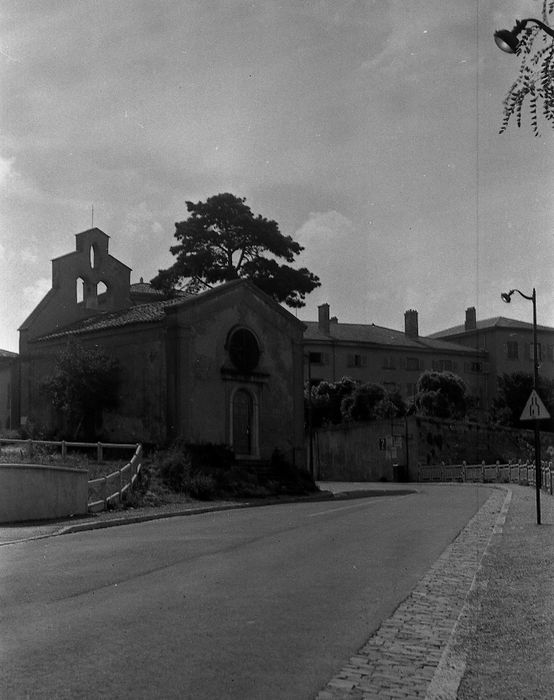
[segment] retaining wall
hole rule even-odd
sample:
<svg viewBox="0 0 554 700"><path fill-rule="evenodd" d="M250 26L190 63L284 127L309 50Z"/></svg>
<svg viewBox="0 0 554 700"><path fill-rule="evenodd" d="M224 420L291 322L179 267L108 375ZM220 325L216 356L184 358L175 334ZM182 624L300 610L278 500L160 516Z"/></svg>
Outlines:
<svg viewBox="0 0 554 700"><path fill-rule="evenodd" d="M314 434L314 473L319 480L365 481L418 480L418 470L421 465L472 463L492 463L534 459L534 431L496 427L464 421L450 421L418 416L411 416L407 418L335 425L319 429ZM554 434L541 431L542 458L551 460L554 453Z"/></svg>
<svg viewBox="0 0 554 700"><path fill-rule="evenodd" d="M64 467L29 464L0 464L0 523L56 518L87 513L88 491L88 470Z"/></svg>

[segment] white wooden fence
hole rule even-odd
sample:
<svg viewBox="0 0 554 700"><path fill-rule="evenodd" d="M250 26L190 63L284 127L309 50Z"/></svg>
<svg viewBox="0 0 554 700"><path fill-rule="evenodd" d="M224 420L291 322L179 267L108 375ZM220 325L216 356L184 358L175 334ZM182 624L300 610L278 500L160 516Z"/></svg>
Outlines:
<svg viewBox="0 0 554 700"><path fill-rule="evenodd" d="M121 502L132 489L139 475L142 466L143 452L142 445L138 444L93 443L58 441L27 440L0 438L0 452L4 445L14 445L19 448L19 455L27 455L32 458L38 447L43 446L49 448L60 449L62 461L68 460L68 449L81 449L94 450L98 464L103 461L105 450L134 450L133 457L125 466L105 476L88 481L88 511L93 512L102 511L114 504Z"/></svg>
<svg viewBox="0 0 554 700"><path fill-rule="evenodd" d="M485 464L468 464L464 463L453 465L418 465L418 481L423 482L483 482L512 483L535 486L536 470L534 463L529 463ZM552 495L554 491L554 467L552 462L543 461L541 468L541 488Z"/></svg>

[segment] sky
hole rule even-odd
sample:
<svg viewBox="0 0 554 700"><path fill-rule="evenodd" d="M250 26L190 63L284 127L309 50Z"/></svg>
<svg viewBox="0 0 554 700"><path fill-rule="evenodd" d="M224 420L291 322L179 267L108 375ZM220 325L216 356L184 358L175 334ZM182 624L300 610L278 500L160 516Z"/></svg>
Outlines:
<svg viewBox="0 0 554 700"><path fill-rule="evenodd" d="M476 306L478 320L500 315L531 321L532 305L516 295L508 308L499 294L515 287L529 294L536 287L539 324L554 326L553 214L554 131L546 125L540 138L533 137L528 121L499 135L503 100L519 69L519 58L500 52L492 39L495 29L512 27L516 18L540 16L542 2L535 0L43 0L0 0L0 349L18 351L18 328L51 286L51 259L74 250L74 235L95 225L110 236L110 253L133 269L131 282L150 279L173 262L174 223L187 217L186 201L200 201L223 191L244 197L254 213L277 221L281 231L306 247L295 263L320 276L321 285L296 314L301 320L317 320L317 305L327 302L340 322L370 323L403 330L405 310L418 309L421 335L463 323L467 306Z"/></svg>

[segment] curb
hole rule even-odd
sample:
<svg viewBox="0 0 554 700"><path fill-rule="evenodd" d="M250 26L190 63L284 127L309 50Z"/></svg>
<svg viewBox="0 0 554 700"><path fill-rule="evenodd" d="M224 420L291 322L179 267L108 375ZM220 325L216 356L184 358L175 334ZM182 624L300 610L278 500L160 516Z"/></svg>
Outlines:
<svg viewBox="0 0 554 700"><path fill-rule="evenodd" d="M207 506L166 513L156 513L133 516L128 518L116 518L97 522L93 521L69 526L56 534L70 534L95 529L100 529L155 520L225 511L295 503L320 502L334 500L351 500L357 498L361 498L398 495L406 495L416 493L418 491L405 489L407 490L375 490L343 492L336 494L324 491L319 495L312 497L296 497L277 499L269 499L263 502L245 502L220 506Z"/></svg>
<svg viewBox="0 0 554 700"><path fill-rule="evenodd" d="M400 496L418 493L416 489L382 489L365 490L340 492L335 494L329 491L324 491L314 496L303 496L271 499L261 502L242 502L234 504L202 506L169 512L154 513L148 513L122 518L115 517L111 519L96 521L92 520L85 522L64 527L59 530L48 533L2 542L0 542L0 546L62 535L73 534L91 530L102 529L176 517L190 516L208 513L259 507L265 507L282 504L348 500L363 498L387 496Z"/></svg>

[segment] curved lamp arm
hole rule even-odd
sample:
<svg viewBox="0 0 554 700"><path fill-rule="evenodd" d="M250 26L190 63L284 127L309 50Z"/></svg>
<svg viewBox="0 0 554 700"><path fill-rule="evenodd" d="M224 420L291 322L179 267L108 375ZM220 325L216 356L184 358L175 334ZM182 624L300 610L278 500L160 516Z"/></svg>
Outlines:
<svg viewBox="0 0 554 700"><path fill-rule="evenodd" d="M506 303L511 303L511 296L516 292L526 299L531 301L535 301L535 290L533 290L533 294L529 296L529 295L525 294L518 289L513 289L506 293L502 293L501 296L502 300Z"/></svg>
<svg viewBox="0 0 554 700"><path fill-rule="evenodd" d="M518 36L525 28L528 22L532 22L536 24L547 34L554 39L554 29L549 26L540 20L533 18L527 18L522 20L516 20L516 24L512 30L497 30L494 34L494 38L495 42L500 49L508 53L516 53L519 43Z"/></svg>

